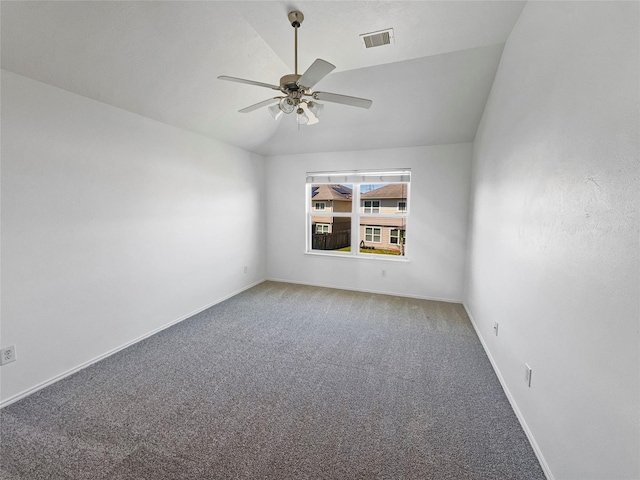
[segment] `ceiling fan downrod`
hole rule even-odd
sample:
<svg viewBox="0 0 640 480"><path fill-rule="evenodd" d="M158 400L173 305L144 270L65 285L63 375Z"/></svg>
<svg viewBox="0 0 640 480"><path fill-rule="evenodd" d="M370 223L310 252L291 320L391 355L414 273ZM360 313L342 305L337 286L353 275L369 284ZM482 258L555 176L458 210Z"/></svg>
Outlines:
<svg viewBox="0 0 640 480"><path fill-rule="evenodd" d="M291 24L295 31L294 43L295 47L294 46L295 62L295 75L298 75L298 29L301 25L304 19L304 15L299 11L293 11L288 14L288 18Z"/></svg>

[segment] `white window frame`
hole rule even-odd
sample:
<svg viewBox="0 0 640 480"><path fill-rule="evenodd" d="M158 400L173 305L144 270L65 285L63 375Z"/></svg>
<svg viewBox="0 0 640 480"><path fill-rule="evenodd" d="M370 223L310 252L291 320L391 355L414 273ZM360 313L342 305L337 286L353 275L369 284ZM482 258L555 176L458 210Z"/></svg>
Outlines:
<svg viewBox="0 0 640 480"><path fill-rule="evenodd" d="M406 212L407 208L407 202L406 200L404 201L398 201L397 204L397 211L400 212ZM401 204L404 204L404 207L402 208L401 209Z"/></svg>
<svg viewBox="0 0 640 480"><path fill-rule="evenodd" d="M365 231L364 236L364 241L370 243L382 243L382 236L383 228L379 226L373 226L365 225L364 228ZM372 230L371 234L367 233L368 228ZM377 229L379 233L374 233ZM367 239L369 235L372 239ZM375 240L376 236L378 239L377 241Z"/></svg>
<svg viewBox="0 0 640 480"><path fill-rule="evenodd" d="M372 260L409 262L410 245L405 241L403 251L404 255L397 256L381 254L361 253L359 248L360 242L366 240L360 237L361 226L375 226L367 223L366 218L404 218L405 240L408 233L410 212L409 203L411 183L411 169L392 169L383 171L363 170L336 172L307 172L306 177L305 193L306 203L306 217L305 254L313 255L354 258ZM345 217L351 219L351 252L342 252L327 250L312 250L312 217L316 215L315 205L312 201L312 190L311 185L336 184L349 185L352 190L351 204L352 208L351 212L331 212L332 217ZM388 213L365 213L363 200L360 193L361 185L382 184L391 184L400 182L406 186L406 210ZM384 228L376 227L381 229L380 240L385 235ZM382 201L379 205L381 210Z"/></svg>
<svg viewBox="0 0 640 480"><path fill-rule="evenodd" d="M400 240L401 238L405 241L403 242L406 243L406 233L405 229L395 228L390 228L389 231L389 244L393 245L397 245L400 246L401 244ZM393 231L397 231L398 233L397 235L393 236ZM401 234L399 233L404 231L405 233L403 236L399 235ZM396 242L391 241L395 238Z"/></svg>
<svg viewBox="0 0 640 480"><path fill-rule="evenodd" d="M328 224L321 223L317 223L315 232L316 234L321 233L329 233L330 225ZM322 230L324 230L326 226L326 231L318 231L318 227L321 227Z"/></svg>
<svg viewBox="0 0 640 480"><path fill-rule="evenodd" d="M314 204L314 210L317 211L326 211L326 202L322 201L315 201ZM322 205L322 208L318 208L318 205Z"/></svg>

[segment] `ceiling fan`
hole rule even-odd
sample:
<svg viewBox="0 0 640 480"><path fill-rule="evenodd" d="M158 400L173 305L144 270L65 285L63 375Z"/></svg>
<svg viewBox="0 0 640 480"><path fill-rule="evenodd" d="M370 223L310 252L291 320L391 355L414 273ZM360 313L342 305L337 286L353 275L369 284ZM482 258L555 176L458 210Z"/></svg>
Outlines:
<svg viewBox="0 0 640 480"><path fill-rule="evenodd" d="M317 102L319 100L363 108L369 108L372 104L371 100L350 96L318 91L311 91L313 87L336 67L327 61L317 58L313 63L302 75L298 74L298 30L305 17L300 11L293 11L288 14L288 19L295 31L295 73L286 75L281 78L279 85L276 85L228 76L219 76L218 79L263 87L281 92L285 96L277 96L239 110L240 113L248 113L261 108L269 106L269 111L276 120L283 114L296 113L298 125L306 124L311 125L317 123L324 105Z"/></svg>

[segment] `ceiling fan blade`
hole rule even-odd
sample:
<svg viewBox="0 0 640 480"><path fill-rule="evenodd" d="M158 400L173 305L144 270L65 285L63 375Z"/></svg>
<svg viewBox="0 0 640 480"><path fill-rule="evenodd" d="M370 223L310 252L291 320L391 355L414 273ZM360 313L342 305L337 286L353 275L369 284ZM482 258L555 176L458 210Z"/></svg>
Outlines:
<svg viewBox="0 0 640 480"><path fill-rule="evenodd" d="M282 97L274 97L258 103L239 110L240 113L248 113L258 109L264 107L277 103Z"/></svg>
<svg viewBox="0 0 640 480"><path fill-rule="evenodd" d="M321 80L333 70L337 67L321 59L316 59L312 65L306 70L296 83L301 86L307 89L312 87Z"/></svg>
<svg viewBox="0 0 640 480"><path fill-rule="evenodd" d="M264 87L276 90L280 90L280 86L249 80L235 77L225 76L219 76L218 79L222 80L235 82Z"/></svg>
<svg viewBox="0 0 640 480"><path fill-rule="evenodd" d="M313 98L319 100L363 108L367 109L373 104L372 100L361 98L325 92L316 92L313 94Z"/></svg>

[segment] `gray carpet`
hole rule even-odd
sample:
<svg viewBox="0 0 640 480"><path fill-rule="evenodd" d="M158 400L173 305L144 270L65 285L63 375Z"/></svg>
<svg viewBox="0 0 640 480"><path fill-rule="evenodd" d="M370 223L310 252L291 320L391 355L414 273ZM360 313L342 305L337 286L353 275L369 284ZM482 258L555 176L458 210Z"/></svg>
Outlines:
<svg viewBox="0 0 640 480"><path fill-rule="evenodd" d="M545 479L542 471L461 305L271 282L265 282L1 410L0 471L1 479L146 479L153 480L176 479Z"/></svg>

